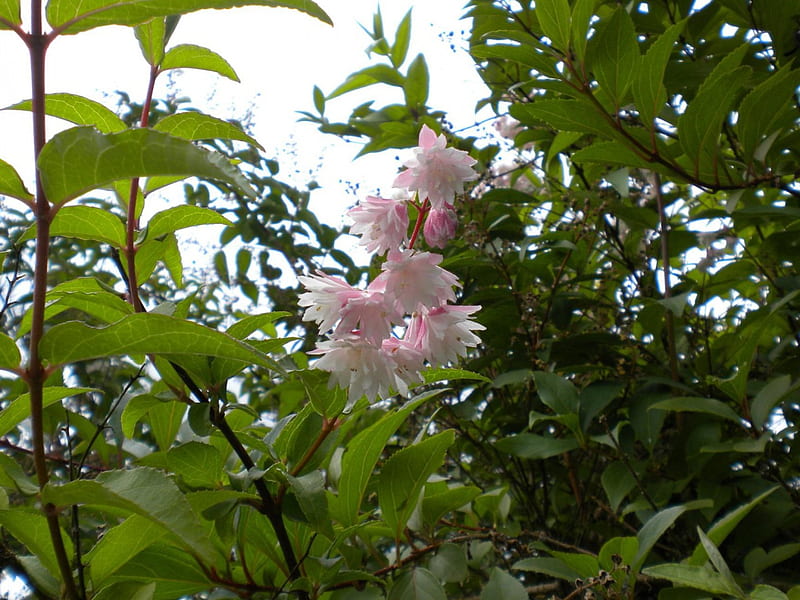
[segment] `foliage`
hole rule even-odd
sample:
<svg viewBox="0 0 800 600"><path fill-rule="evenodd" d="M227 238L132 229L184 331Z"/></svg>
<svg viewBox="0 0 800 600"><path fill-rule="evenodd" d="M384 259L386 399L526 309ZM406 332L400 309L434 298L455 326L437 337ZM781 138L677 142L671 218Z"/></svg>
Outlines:
<svg viewBox="0 0 800 600"><path fill-rule="evenodd" d="M486 176L462 210L463 235L446 249L445 265L465 281L463 302L482 305L483 348L465 367L492 377L492 385L460 385L432 419L460 434L449 454L457 470L487 494L473 502L479 527L494 527L508 537L494 539L498 554L482 561L482 580L499 586L491 565L513 574L529 593L574 598L796 597L799 588L797 414L797 276L794 238L797 225L797 134L796 3L712 2L701 7L687 1L619 3L590 0L471 1L467 10L471 21L470 52L489 92L477 106L491 111L503 140L488 142L450 132L451 142L484 162ZM324 104L360 85L410 86L404 67L392 59L394 45L403 46L401 29L393 46L377 20L372 33L380 63L359 71L327 96L317 91L317 114L306 115L325 131L364 140L364 152L409 145L404 133L424 124L448 128L445 113L372 103L356 107L345 123L328 122ZM451 595L475 585L474 571L446 585Z"/></svg>
<svg viewBox="0 0 800 600"><path fill-rule="evenodd" d="M132 26L154 79L172 68L201 68L236 80L232 66L208 48L168 45L180 13L247 4L294 7L327 21L314 2L59 2L47 4L48 33L42 30L38 0L26 32L15 1L0 5L0 28L29 46L34 67L32 99L10 108L33 114L40 180L30 192L10 163L0 162L5 263L0 348L0 519L4 558L45 598L318 598L328 600L438 598L798 598L800 594L797 427L798 407L797 203L796 3L715 1L699 9L687 0L622 4L604 0L470 1L470 52L487 86L487 107L506 139L483 140L449 131L445 112L427 106L430 75L423 55L409 59L412 17L406 15L389 41L379 12L369 33L376 60L328 94L315 87L309 120L328 133L362 140L362 153L414 146L423 124L448 134L448 144L470 152L484 172L470 199L457 205L462 228L441 263L464 282L458 303L481 306L482 343L459 368L430 369L410 400L359 401L346 413L346 391L328 388L326 374L306 367L317 333L300 319L297 287L285 282L275 258L282 254L293 274L309 274L323 261L353 286L381 267L379 258L365 270L333 246L339 234L308 211L309 194L280 182L278 166L242 126L202 114L176 99L147 98L141 107L121 96L120 112L71 94L45 95L43 51L55 37L113 23ZM186 270L176 231L205 223L223 227L213 274ZM395 105L361 104L343 124L329 121L325 106L373 85L388 85L402 97ZM144 203L156 203L167 185L183 181L182 202L140 221ZM46 113L78 126L48 139L43 130Z"/></svg>

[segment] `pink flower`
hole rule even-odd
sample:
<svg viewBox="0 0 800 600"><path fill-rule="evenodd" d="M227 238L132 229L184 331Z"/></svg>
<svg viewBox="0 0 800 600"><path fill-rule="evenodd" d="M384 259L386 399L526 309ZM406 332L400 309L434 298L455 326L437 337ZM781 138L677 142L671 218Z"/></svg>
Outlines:
<svg viewBox="0 0 800 600"><path fill-rule="evenodd" d="M477 174L471 167L477 162L464 151L446 147L446 137L442 134L437 136L427 125L423 125L419 135L419 147L414 149L415 157L406 161L403 165L408 168L398 175L393 185L400 188L405 188L411 191L417 191L421 201L427 198L435 209L443 209L445 204L452 204L457 193L462 193L464 182L477 179Z"/></svg>
<svg viewBox="0 0 800 600"><path fill-rule="evenodd" d="M395 302L397 307L408 313L414 312L419 306L434 307L449 301L455 301L454 286L460 286L457 276L438 266L442 259L441 255L411 250L391 251L382 267L383 271L369 286L375 289L383 289L388 300Z"/></svg>
<svg viewBox="0 0 800 600"><path fill-rule="evenodd" d="M432 209L427 215L423 231L425 239L428 245L434 247L444 248L448 241L454 238L457 224L457 217L452 205L445 205L444 209Z"/></svg>
<svg viewBox="0 0 800 600"><path fill-rule="evenodd" d="M348 403L352 405L364 395L370 400L384 399L396 392L407 395L409 391L409 386L423 382L419 372L423 365L422 353L408 343L393 337L387 338L381 346L373 345L356 334L343 338L319 343L317 348L309 353L322 356L314 366L319 369L331 372L329 387L337 386L348 389Z"/></svg>
<svg viewBox="0 0 800 600"><path fill-rule="evenodd" d="M405 200L386 199L369 195L365 201L361 202L347 213L354 222L350 229L352 234L361 236L360 243L366 247L367 251L382 254L388 250L398 249L407 236L409 221Z"/></svg>
<svg viewBox="0 0 800 600"><path fill-rule="evenodd" d="M421 351L427 360L434 366L442 366L457 360L459 356L464 357L467 353L467 348L476 347L480 342L480 338L472 332L479 330L485 330L485 326L469 319L472 314L480 309L480 306L445 305L429 309L423 308L412 315L411 323L406 331L404 340Z"/></svg>
<svg viewBox="0 0 800 600"><path fill-rule="evenodd" d="M518 133L520 133L523 129L520 122L507 115L503 115L493 123L494 128L497 130L501 137L508 139L514 139Z"/></svg>
<svg viewBox="0 0 800 600"><path fill-rule="evenodd" d="M403 324L403 318L394 307L394 303L388 301L383 292L368 289L356 297L349 298L341 310L341 321L334 332L334 337L340 338L349 334L354 330L359 329L362 338L374 344L378 345L390 335L392 324Z"/></svg>
<svg viewBox="0 0 800 600"><path fill-rule="evenodd" d="M331 372L329 387L337 385L343 389L348 389L348 403L352 405L364 395L371 401L377 398L384 399L390 395L389 387L395 382L394 365L390 357L377 346L363 340L357 336L349 336L348 338L322 342L309 354L323 355L314 366L319 369Z"/></svg>
<svg viewBox="0 0 800 600"><path fill-rule="evenodd" d="M303 321L314 321L318 323L322 332L331 329L340 318L342 309L350 299L360 297L364 292L353 287L343 280L323 273L309 276L299 276L299 281L310 291L299 294L298 305L307 308L303 316Z"/></svg>
<svg viewBox="0 0 800 600"><path fill-rule="evenodd" d="M395 379L393 385L402 395L408 395L409 387L423 382L420 372L423 367L424 358L422 352L406 341L393 337L389 337L383 341L381 349L393 362Z"/></svg>

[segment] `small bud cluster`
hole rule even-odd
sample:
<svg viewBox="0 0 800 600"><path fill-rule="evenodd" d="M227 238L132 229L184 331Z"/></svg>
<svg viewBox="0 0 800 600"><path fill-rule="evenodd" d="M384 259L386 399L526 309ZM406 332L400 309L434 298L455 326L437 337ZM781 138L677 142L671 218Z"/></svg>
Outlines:
<svg viewBox="0 0 800 600"><path fill-rule="evenodd" d="M464 193L463 183L478 178L472 166L476 161L465 152L447 147L444 135L437 135L425 125L419 134L419 145L393 184L403 192L393 200L371 196L347 213L353 221L351 232L361 237L360 243L369 251L387 255L381 273L364 289L355 288L341 279L320 273L299 278L307 290L299 296L299 305L306 308L303 320L316 322L329 338L310 353L321 356L314 367L331 372L329 385L347 388L350 404L365 396L370 400L386 398L393 393L407 394L410 387L423 382L420 373L425 365L444 366L466 355L468 348L477 346L480 340L474 332L485 328L470 318L481 306L455 306L455 288L461 286L456 276L439 266L442 255L413 249L421 229L428 246L442 248L454 237L457 224L454 202L457 194ZM415 205L419 216L409 239L408 203ZM404 326L403 336L395 334Z"/></svg>

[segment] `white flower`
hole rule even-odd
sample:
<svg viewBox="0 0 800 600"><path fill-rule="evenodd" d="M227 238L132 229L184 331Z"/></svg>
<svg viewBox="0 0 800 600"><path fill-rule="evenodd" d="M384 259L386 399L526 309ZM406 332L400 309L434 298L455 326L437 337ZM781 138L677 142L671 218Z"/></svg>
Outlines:
<svg viewBox="0 0 800 600"><path fill-rule="evenodd" d="M394 306L394 302L389 302L384 293L373 288L361 292L360 296L349 298L341 310L341 321L334 332L334 337L343 337L358 329L362 338L374 344L379 344L390 335L392 324L403 324L402 315L398 313Z"/></svg>
<svg viewBox="0 0 800 600"><path fill-rule="evenodd" d="M411 313L420 306L434 307L449 301L455 301L454 286L460 286L457 276L437 265L442 259L441 255L425 252L418 252L413 250L391 251L382 267L383 271L369 286L378 289L383 289L388 300L395 301L397 306L407 313Z"/></svg>
<svg viewBox="0 0 800 600"><path fill-rule="evenodd" d="M350 230L352 234L361 236L360 244L364 245L369 252L375 252L382 254L389 250L398 249L406 239L409 223L406 200L402 199L388 199L372 196L368 196L365 201L359 203L359 205L349 210L347 214L354 222Z"/></svg>
<svg viewBox="0 0 800 600"><path fill-rule="evenodd" d="M323 356L314 364L315 368L331 372L329 387L339 386L343 389L348 389L348 404L352 405L364 395L371 401L377 399L385 399L395 392L407 395L409 391L409 386L422 382L419 372L423 363L422 353L402 340L391 337L383 341L381 346L374 345L356 334L347 337L319 343L317 348L309 353Z"/></svg>
<svg viewBox="0 0 800 600"><path fill-rule="evenodd" d="M360 297L364 292L353 287L343 280L322 273L309 276L298 276L299 281L310 291L299 294L298 305L307 308L303 316L303 321L314 321L320 324L320 330L325 331L331 329L340 318L342 309L350 299Z"/></svg>
<svg viewBox="0 0 800 600"><path fill-rule="evenodd" d="M437 136L427 125L423 125L419 135L419 147L414 149L415 156L404 163L407 169L398 175L393 186L418 192L420 201L428 199L434 209L443 209L446 204L452 204L456 194L464 191L464 182L477 179L477 174L472 167L477 161L463 151L446 147L446 137L442 134Z"/></svg>
<svg viewBox="0 0 800 600"><path fill-rule="evenodd" d="M348 389L348 403L352 404L365 395L371 402L377 398L384 399L390 395L389 389L394 380L394 366L386 353L381 351L381 348L362 339L358 336L351 336L346 339L338 339L320 342L315 350L309 353L323 356L314 364L315 368L331 372L329 387L337 385L343 389Z"/></svg>
<svg viewBox="0 0 800 600"><path fill-rule="evenodd" d="M424 358L422 352L406 341L393 337L389 337L382 342L382 351L393 361L395 380L392 385L403 395L408 395L410 386L422 383L420 372L423 367Z"/></svg>
<svg viewBox="0 0 800 600"><path fill-rule="evenodd" d="M481 308L480 306L445 305L429 309L422 309L414 313L404 338L410 344L419 349L432 366L443 366L467 355L467 348L476 347L482 340L472 332L486 329L480 323L470 320L470 316Z"/></svg>

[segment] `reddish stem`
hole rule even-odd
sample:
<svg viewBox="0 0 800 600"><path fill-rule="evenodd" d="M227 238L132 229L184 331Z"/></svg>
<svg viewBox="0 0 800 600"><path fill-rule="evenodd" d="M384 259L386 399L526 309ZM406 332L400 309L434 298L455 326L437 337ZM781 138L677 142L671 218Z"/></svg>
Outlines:
<svg viewBox="0 0 800 600"><path fill-rule="evenodd" d="M428 198L427 197L420 208L419 206L419 211L413 232L408 245L409 249L412 249L418 237L420 231L431 206Z"/></svg>
<svg viewBox="0 0 800 600"><path fill-rule="evenodd" d="M28 364L25 378L29 387L31 410L31 430L34 465L40 490L45 487L49 479L44 443L43 406L43 388L48 373L42 362L38 347L44 332L44 314L47 290L47 278L49 263L50 227L52 216L52 208L45 194L38 166L36 172L36 189L35 212L37 226L32 306L32 315ZM33 0L31 8L31 33L26 39L29 51L31 70L34 157L35 163L46 142L45 117L45 56L50 39L43 34L42 5L41 0ZM81 597L75 583L63 540L56 507L48 503L43 507L56 560L64 586L65 596L71 600L77 600Z"/></svg>
<svg viewBox="0 0 800 600"><path fill-rule="evenodd" d="M126 246L125 250L129 293L131 303L137 312L144 312L144 307L139 296L135 260L137 249L135 242L136 233L139 227L139 222L136 215L139 186L139 177L131 179L130 191L128 203L126 230ZM149 125L149 112L150 112L156 79L160 71L157 65L151 66L147 92L143 105L140 125L143 129Z"/></svg>

